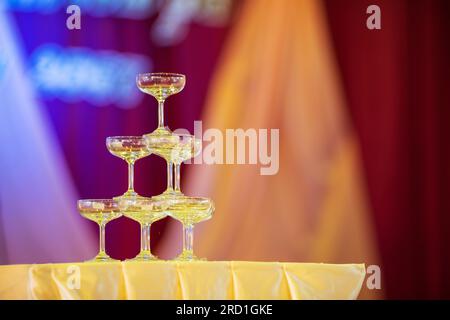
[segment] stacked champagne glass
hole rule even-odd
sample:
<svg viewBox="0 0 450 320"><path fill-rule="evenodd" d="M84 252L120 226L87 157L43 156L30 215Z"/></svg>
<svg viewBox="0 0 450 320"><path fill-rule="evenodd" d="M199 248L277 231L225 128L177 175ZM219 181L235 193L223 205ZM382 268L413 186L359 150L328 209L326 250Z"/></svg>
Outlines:
<svg viewBox="0 0 450 320"><path fill-rule="evenodd" d="M214 211L214 204L211 199L199 197L190 197L183 194L180 187L180 169L183 162L197 156L201 151L201 141L191 135L173 133L164 123L164 102L168 97L181 91L185 85L185 76L180 74L166 73L147 73L137 75L137 85L140 90L153 96L158 102L158 127L151 133L141 136L125 136L107 137L106 142L108 150L114 155L126 161L128 165L128 189L123 195L110 199L91 199L78 201L78 208L82 216L97 223L100 229L100 245L99 254L91 261L114 261L105 251L105 228L107 223L123 215L138 222L141 228L141 251L133 260L142 261L150 261L159 260L150 251L150 228L152 223L169 216L181 222L183 226L183 251L175 260L189 261L198 260L193 251L193 228L195 224L210 219ZM152 154L158 155L167 161L167 189L161 194L150 198L139 195L134 189L134 165L136 161Z"/></svg>

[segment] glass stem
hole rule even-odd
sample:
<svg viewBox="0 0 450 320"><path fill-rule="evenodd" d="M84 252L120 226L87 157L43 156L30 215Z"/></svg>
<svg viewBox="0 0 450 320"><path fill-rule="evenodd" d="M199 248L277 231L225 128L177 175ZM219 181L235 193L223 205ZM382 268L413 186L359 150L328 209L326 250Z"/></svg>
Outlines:
<svg viewBox="0 0 450 320"><path fill-rule="evenodd" d="M183 251L186 252L193 252L193 226L192 224L184 225L183 223Z"/></svg>
<svg viewBox="0 0 450 320"><path fill-rule="evenodd" d="M132 162L128 162L128 191L130 192L134 192L134 161L130 161Z"/></svg>
<svg viewBox="0 0 450 320"><path fill-rule="evenodd" d="M141 252L145 252L146 253L151 254L150 243L150 228L151 224L149 223L144 223L146 224L141 224Z"/></svg>
<svg viewBox="0 0 450 320"><path fill-rule="evenodd" d="M158 100L158 127L160 128L164 128L164 100Z"/></svg>
<svg viewBox="0 0 450 320"><path fill-rule="evenodd" d="M167 190L173 190L173 163L171 162L167 162Z"/></svg>
<svg viewBox="0 0 450 320"><path fill-rule="evenodd" d="M99 247L99 255L106 255L105 244L105 229L106 223L102 222L99 225L99 240L100 238Z"/></svg>
<svg viewBox="0 0 450 320"><path fill-rule="evenodd" d="M181 194L180 177L180 170L181 164L175 164L175 191L180 192Z"/></svg>

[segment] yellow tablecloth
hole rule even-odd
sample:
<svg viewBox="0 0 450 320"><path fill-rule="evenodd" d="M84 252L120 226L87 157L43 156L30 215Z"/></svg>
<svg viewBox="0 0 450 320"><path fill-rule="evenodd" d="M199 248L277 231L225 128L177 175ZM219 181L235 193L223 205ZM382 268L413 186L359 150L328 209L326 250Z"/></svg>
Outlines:
<svg viewBox="0 0 450 320"><path fill-rule="evenodd" d="M76 263L29 265L12 265L0 266L0 299L357 299L365 277L365 268L363 264L335 264L248 262L184 262L163 261L155 262Z"/></svg>

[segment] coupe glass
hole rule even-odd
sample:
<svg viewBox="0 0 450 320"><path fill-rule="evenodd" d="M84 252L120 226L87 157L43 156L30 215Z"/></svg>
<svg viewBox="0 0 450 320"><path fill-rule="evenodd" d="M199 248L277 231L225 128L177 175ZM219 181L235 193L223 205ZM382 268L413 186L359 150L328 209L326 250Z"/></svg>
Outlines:
<svg viewBox="0 0 450 320"><path fill-rule="evenodd" d="M160 156L166 160L167 164L167 189L160 195L153 198L163 198L183 196L180 187L180 166L183 161L190 159L198 155L201 150L201 140L197 139L193 136L184 134L173 134L164 136L146 135L145 139L150 152ZM175 188L174 185L173 168L175 165Z"/></svg>
<svg viewBox="0 0 450 320"><path fill-rule="evenodd" d="M197 156L201 152L202 146L202 140L198 139L191 135L183 134L178 134L179 140L177 145L173 151L174 155L174 181L175 179L174 188L174 193L178 196L184 196L181 190L180 176L181 174L181 163L185 161L193 158Z"/></svg>
<svg viewBox="0 0 450 320"><path fill-rule="evenodd" d="M198 260L206 260L197 258L193 251L193 233L194 225L200 222L210 219L215 209L213 201L207 198L195 197L190 197L184 196L171 201L171 204L167 210L168 215L181 222L183 226L183 251L175 260L187 261Z"/></svg>
<svg viewBox="0 0 450 320"><path fill-rule="evenodd" d="M170 135L171 131L165 126L164 117L164 101L170 96L178 93L183 90L186 80L185 75L173 73L146 73L137 75L136 81L138 88L144 93L152 95L158 101L158 128L150 134L155 135Z"/></svg>
<svg viewBox="0 0 450 320"><path fill-rule="evenodd" d="M119 197L115 197L116 200L120 198L138 198L136 197L145 198L140 196L135 192L134 187L134 165L136 161L140 159L150 155L151 153L147 146L145 141L142 137L138 136L116 136L114 137L108 137L106 140L106 144L108 149L110 153L124 160L128 163L128 189L123 195Z"/></svg>
<svg viewBox="0 0 450 320"><path fill-rule="evenodd" d="M141 232L141 247L140 252L136 257L130 260L146 261L153 260L158 260L158 258L151 253L150 244L150 236L151 224L167 216L166 211L168 203L164 201L159 201L152 199L143 198L133 199L125 198L120 200L119 201L119 206L122 211L124 216L136 221L140 224Z"/></svg>
<svg viewBox="0 0 450 320"><path fill-rule="evenodd" d="M95 222L99 225L99 237L100 239L99 252L91 261L101 262L108 261L116 261L113 259L106 253L105 246L105 228L107 223L115 219L120 217L122 215L117 202L111 199L89 199L87 200L79 200L77 204L80 214L85 218Z"/></svg>

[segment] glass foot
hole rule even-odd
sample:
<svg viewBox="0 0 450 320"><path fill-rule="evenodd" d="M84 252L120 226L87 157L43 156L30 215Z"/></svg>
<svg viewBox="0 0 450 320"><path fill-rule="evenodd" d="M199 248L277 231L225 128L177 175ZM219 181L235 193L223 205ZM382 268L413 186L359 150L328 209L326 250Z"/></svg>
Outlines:
<svg viewBox="0 0 450 320"><path fill-rule="evenodd" d="M194 254L192 251L184 251L173 260L180 261L206 261L206 258L200 258L195 255Z"/></svg>
<svg viewBox="0 0 450 320"><path fill-rule="evenodd" d="M164 127L159 127L153 131L153 132L148 135L150 136L170 136L172 135L172 131L166 126Z"/></svg>
<svg viewBox="0 0 450 320"><path fill-rule="evenodd" d="M182 192L174 190L175 189L166 189L162 194L158 195L152 197L152 199L159 200L164 200L168 199L171 200L175 200L180 199L186 197Z"/></svg>
<svg viewBox="0 0 450 320"><path fill-rule="evenodd" d="M120 196L115 197L112 199L116 201L123 200L140 200L149 199L146 197L142 196L137 193L133 191L127 191L127 192Z"/></svg>
<svg viewBox="0 0 450 320"><path fill-rule="evenodd" d="M127 261L159 261L158 257L155 256L150 253L146 252L141 252L135 257L131 259L127 259Z"/></svg>
<svg viewBox="0 0 450 320"><path fill-rule="evenodd" d="M85 261L88 262L110 262L119 261L110 257L110 256L105 253L99 253L97 256L92 259Z"/></svg>

